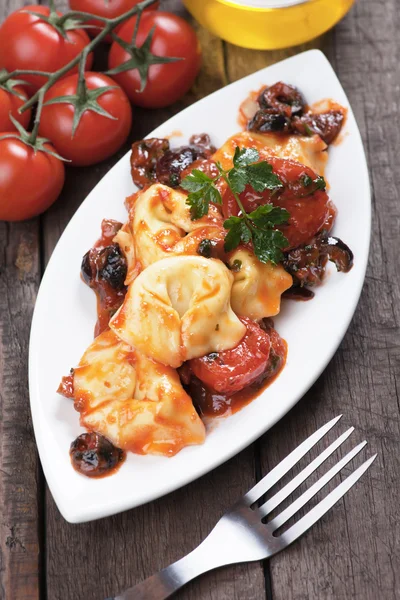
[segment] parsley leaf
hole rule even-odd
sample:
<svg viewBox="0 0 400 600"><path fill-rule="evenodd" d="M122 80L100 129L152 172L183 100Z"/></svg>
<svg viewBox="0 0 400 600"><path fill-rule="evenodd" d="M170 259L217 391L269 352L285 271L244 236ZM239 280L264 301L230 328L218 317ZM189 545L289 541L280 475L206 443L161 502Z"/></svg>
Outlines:
<svg viewBox="0 0 400 600"><path fill-rule="evenodd" d="M306 173L302 176L301 180L304 187L308 187L313 181L311 177L307 174Z"/></svg>
<svg viewBox="0 0 400 600"><path fill-rule="evenodd" d="M203 172L197 169L194 169L191 174L184 178L181 184L182 188L189 192L186 202L190 207L191 220L195 220L199 219L208 213L210 201L217 204L222 204L222 199L219 191L215 186L215 180L211 178Z"/></svg>
<svg viewBox="0 0 400 600"><path fill-rule="evenodd" d="M285 223L288 220L289 214L285 209L268 204L257 207L255 211L245 216L238 217L232 216L224 222L224 227L229 230L225 240L224 248L227 253L237 247L241 243L246 243L252 241L255 254L260 261L264 263L273 262L271 263L276 264L283 259L282 249L288 245L288 240L279 230L273 229L273 225Z"/></svg>
<svg viewBox="0 0 400 600"><path fill-rule="evenodd" d="M204 187L206 185L213 183L213 179L211 178L202 171L198 169L193 169L190 175L186 176L181 183L181 187L187 191L194 192L201 191Z"/></svg>
<svg viewBox="0 0 400 600"><path fill-rule="evenodd" d="M288 246L288 241L281 231L277 230L275 226L286 223L290 215L285 209L269 204L258 206L255 210L248 214L242 204L239 194L249 185L255 192L272 191L271 196L283 187L283 183L273 171L272 165L265 161L260 161L259 152L254 148L242 148L236 147L233 159L233 167L228 170L224 169L221 164L217 163L219 173L215 178L211 178L201 171L194 169L190 175L183 179L180 186L189 192L187 200L190 210L192 220L198 219L208 213L210 201L218 204L222 203L221 195L216 186L216 182L221 179L228 185L240 209L240 216L232 216L225 220L224 227L227 231L224 246L225 251L229 252L242 244L252 243L256 257L263 263L271 262L275 264L283 259L282 249ZM312 184L318 189L324 189L325 185L323 178L312 179L304 175L302 182L305 187ZM206 256L211 252L211 241L207 239L202 241L199 247L199 252ZM234 268L240 268L239 264Z"/></svg>
<svg viewBox="0 0 400 600"><path fill-rule="evenodd" d="M274 190L284 187L278 176L273 173L272 165L265 161L264 161L253 164L246 166L246 172L248 177L248 181L255 191L261 192L267 189Z"/></svg>
<svg viewBox="0 0 400 600"><path fill-rule="evenodd" d="M224 248L226 252L228 252L236 248L241 242L248 243L252 238L252 234L251 230L244 217L240 217L230 216L224 223L224 228L229 230L225 238Z"/></svg>
<svg viewBox="0 0 400 600"><path fill-rule="evenodd" d="M283 254L282 249L288 245L288 241L281 231L273 229L259 229L253 228L252 233L253 246L256 257L262 262L265 263L271 262L275 264L279 263L283 258Z"/></svg>
<svg viewBox="0 0 400 600"><path fill-rule="evenodd" d="M248 176L245 168L234 168L229 171L228 176L229 183L231 188L234 192L239 193L243 192L248 182Z"/></svg>
<svg viewBox="0 0 400 600"><path fill-rule="evenodd" d="M254 148L240 148L237 146L234 153L233 162L234 168L240 168L256 162L259 160L259 152Z"/></svg>
<svg viewBox="0 0 400 600"><path fill-rule="evenodd" d="M275 225L286 223L290 215L288 211L279 207L270 204L260 206L247 216L253 221L256 226L261 228L266 227L272 227Z"/></svg>
<svg viewBox="0 0 400 600"><path fill-rule="evenodd" d="M256 162L260 160L259 152L254 148L240 148L237 145L233 159L233 168L228 171L228 178L229 184L233 192L239 194L244 191L246 185L250 185L257 192L262 192L265 190L274 190L283 187L279 177L272 172L272 166L266 161Z"/></svg>
<svg viewBox="0 0 400 600"><path fill-rule="evenodd" d="M314 194L318 190L322 190L323 192L326 188L326 184L325 180L322 176L318 176L313 180L308 174L304 173L300 178L300 181L305 188L309 188L311 190L305 195L310 195Z"/></svg>
<svg viewBox="0 0 400 600"><path fill-rule="evenodd" d="M316 190L325 190L326 188L326 183L323 177L322 176L318 176L313 182L315 184L316 188Z"/></svg>
<svg viewBox="0 0 400 600"><path fill-rule="evenodd" d="M236 147L233 161L234 167L228 173L228 178L231 189L236 193L240 193L244 191L246 185L251 185L255 191L261 192L267 189L275 190L283 186L278 176L273 173L271 165L267 161L255 162L259 160L259 154L257 150L253 148L242 148Z"/></svg>

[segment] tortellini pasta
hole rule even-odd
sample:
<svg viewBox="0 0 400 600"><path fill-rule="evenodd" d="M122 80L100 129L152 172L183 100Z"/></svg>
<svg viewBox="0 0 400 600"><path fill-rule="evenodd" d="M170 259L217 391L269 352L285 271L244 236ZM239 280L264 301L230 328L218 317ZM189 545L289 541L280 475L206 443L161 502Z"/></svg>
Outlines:
<svg viewBox="0 0 400 600"><path fill-rule="evenodd" d="M106 437L120 448L140 454L152 454L173 455L187 445L200 444L205 440L205 428L192 403L191 399L183 389L177 372L169 367L156 363L120 340L112 331L108 330L96 338L86 351L74 373L74 392L75 406L81 415L81 425Z"/></svg>
<svg viewBox="0 0 400 600"><path fill-rule="evenodd" d="M139 265L136 259L135 247L133 238L129 223L130 222L126 222L113 239L113 242L118 244L127 262L127 273L124 284L129 285L137 275L139 271L138 267Z"/></svg>
<svg viewBox="0 0 400 600"><path fill-rule="evenodd" d="M246 328L232 311L230 300L233 276L229 269L219 260L205 258L198 256L179 256L161 260L148 267L138 276L129 288L123 304L119 310L110 321L110 326L120 338L156 361L176 368L187 360L205 355L211 352L218 352L235 347L244 335Z"/></svg>
<svg viewBox="0 0 400 600"><path fill-rule="evenodd" d="M135 246L136 259L144 269L158 260L176 254L195 253L198 245L195 241L211 236L223 228L223 220L216 207L211 205L208 214L199 220L190 220L190 208L186 203L187 195L161 184L153 184L143 192L135 194L131 204L130 220Z"/></svg>
<svg viewBox="0 0 400 600"><path fill-rule="evenodd" d="M233 157L236 147L249 147L256 148L259 152L261 159L267 160L269 155L293 160L310 167L318 174L323 175L328 158L327 147L326 143L317 135L308 137L297 135L283 136L279 134L271 133L264 133L260 134L246 131L237 134L228 139L222 147L213 155L213 159L220 162L224 169L230 169L233 165Z"/></svg>
<svg viewBox="0 0 400 600"><path fill-rule="evenodd" d="M285 271L282 265L265 264L260 262L251 251L241 248L231 254L228 264L233 265L235 261L239 261L240 269L233 271L234 279L231 296L231 306L237 315L251 318L256 320L277 315L280 310L281 294L292 286L292 276Z"/></svg>

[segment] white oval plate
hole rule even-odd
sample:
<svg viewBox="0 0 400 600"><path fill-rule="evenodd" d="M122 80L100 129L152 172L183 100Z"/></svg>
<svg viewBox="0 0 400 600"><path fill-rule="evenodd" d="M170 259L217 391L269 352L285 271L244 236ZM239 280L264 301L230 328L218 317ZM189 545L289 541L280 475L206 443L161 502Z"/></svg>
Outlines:
<svg viewBox="0 0 400 600"><path fill-rule="evenodd" d="M254 401L233 416L220 420L208 435L204 445L186 448L173 458L130 454L121 469L111 477L91 481L75 472L69 460L69 445L82 430L71 402L55 393L61 376L77 363L93 337L96 309L95 296L79 277L82 256L99 236L101 222L104 217L125 221L124 199L135 190L130 175L129 154L123 157L92 191L72 218L55 249L42 280L32 322L29 363L30 397L35 434L46 479L60 511L67 521L74 523L98 519L142 504L175 490L216 467L246 447L272 426L304 395L326 366L343 338L357 305L366 270L370 235L370 195L368 173L360 135L346 96L330 64L320 51L311 50L264 69L222 89L186 109L152 132L149 136L164 137L179 129L184 137L173 141L180 145L194 133L209 132L217 147L239 129L237 119L239 104L250 91L281 80L299 87L310 104L323 98L332 98L349 109L343 141L329 150L329 161L326 175L330 185L330 194L339 211L334 230L354 251L355 267L347 274L336 273L335 268L329 268L326 280L312 301L307 303L286 301L276 323L278 331L288 343L288 357L286 367L274 383Z"/></svg>

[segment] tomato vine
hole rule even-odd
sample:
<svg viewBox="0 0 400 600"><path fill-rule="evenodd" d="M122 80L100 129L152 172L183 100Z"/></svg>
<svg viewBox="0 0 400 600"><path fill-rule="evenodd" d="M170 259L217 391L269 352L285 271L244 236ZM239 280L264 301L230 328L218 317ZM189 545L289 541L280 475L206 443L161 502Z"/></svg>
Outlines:
<svg viewBox="0 0 400 600"><path fill-rule="evenodd" d="M104 24L102 30L85 46L81 52L69 62L53 73L34 70L21 70L17 69L10 72L4 70L0 71L0 85L6 85L8 81L28 75L38 75L46 77L47 81L17 111L21 114L36 104L36 112L32 130L26 138L26 142L31 146L36 147L41 116L46 92L74 67L78 64L78 82L77 95L80 107L80 115L84 113L86 101L88 110L93 110L95 106L88 92L85 81L85 68L88 56L101 41L111 34L119 44L119 38L111 33L119 26L132 17L137 15L137 27L144 10L157 3L158 0L144 0L123 14L113 18L107 18L80 11L73 10L59 16L55 9L54 0L50 0L50 16L37 15L54 27L59 34L65 37L67 31L73 28L85 28L85 22L95 18ZM142 48L138 48L134 37L130 46L132 55L137 57L137 67L141 74L147 72L150 65L159 63L172 62L178 59L171 57L158 57L147 51L143 53ZM79 121L74 124L76 130Z"/></svg>

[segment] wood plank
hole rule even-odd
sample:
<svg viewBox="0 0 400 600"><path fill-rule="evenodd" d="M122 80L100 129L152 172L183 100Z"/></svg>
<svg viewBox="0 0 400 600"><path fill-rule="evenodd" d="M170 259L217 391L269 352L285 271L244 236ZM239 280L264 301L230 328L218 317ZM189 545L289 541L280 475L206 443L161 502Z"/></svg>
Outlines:
<svg viewBox="0 0 400 600"><path fill-rule="evenodd" d="M39 240L37 219L26 223L10 224L0 223L0 251L3 259L0 271L0 295L2 299L0 306L0 515L0 596L7 600L21 599L35 600L39 598L40 577L41 505L43 485L32 428L27 381L27 365L30 322L39 281Z"/></svg>
<svg viewBox="0 0 400 600"><path fill-rule="evenodd" d="M52 600L87 599L99 600L141 580L194 548L206 535L227 507L232 503L254 483L255 466L253 449L249 448L227 464L200 480L164 498L145 506L99 522L73 526L66 523L60 515L48 491L46 507L47 593ZM204 53L204 64L202 72L192 91L174 106L163 110L151 111L136 109L130 141L143 137L164 120L205 95L226 84L222 46L219 40L198 27L198 33ZM263 571L259 563L234 567L209 574L177 596L197 600L257 600L264 595L264 580ZM101 164L85 169L68 169L67 183L60 198L44 218L45 246L45 260L47 261L60 235L73 213L94 185L129 148L128 143L117 155ZM179 2L169 0L164 8L186 15Z"/></svg>
<svg viewBox="0 0 400 600"><path fill-rule="evenodd" d="M40 278L39 249L39 222L37 218L27 222L8 224L0 221L0 251L2 258L0 265L0 484L0 597L6 600L38 600L41 580L42 503L44 486L33 433L29 404L27 377L28 346L31 317ZM0 4L0 23L13 11L28 3L20 0L4 0Z"/></svg>
<svg viewBox="0 0 400 600"><path fill-rule="evenodd" d="M42 481L32 427L27 381L28 344L31 316L39 281L39 236L37 219L29 222L12 224L0 223L0 251L2 258L0 273L0 405L0 597L9 600L21 599L38 600L40 583L40 542Z"/></svg>

